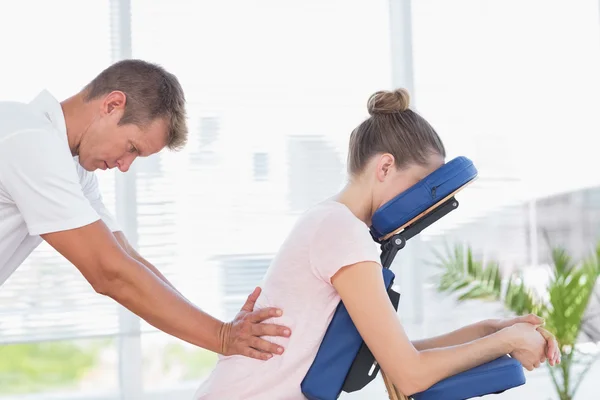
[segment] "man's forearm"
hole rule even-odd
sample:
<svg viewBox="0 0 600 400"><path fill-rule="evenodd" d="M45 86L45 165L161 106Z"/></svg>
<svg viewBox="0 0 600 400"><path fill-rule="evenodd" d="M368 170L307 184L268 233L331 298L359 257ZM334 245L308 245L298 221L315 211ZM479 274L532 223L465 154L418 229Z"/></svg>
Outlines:
<svg viewBox="0 0 600 400"><path fill-rule="evenodd" d="M220 335L227 331L228 325L205 313L188 301L149 268L130 256L118 239L118 234L113 235L102 221L98 221L75 229L59 231L41 235L49 244L75 265L96 292L110 297L152 325L166 333L203 348L216 352L223 352L220 348L223 342Z"/></svg>
<svg viewBox="0 0 600 400"><path fill-rule="evenodd" d="M144 258L130 245L125 236L122 232L118 231L113 233L118 242L125 251L133 258L145 266L166 284L183 297L183 296L175 287L157 268Z"/></svg>
<svg viewBox="0 0 600 400"><path fill-rule="evenodd" d="M142 264L130 256L122 261L127 264L118 269L119 272L106 283L106 294L125 307L158 329L193 344L217 353L221 352L219 337L223 328L223 322L209 315L193 305L182 296L167 282L160 278L153 268Z"/></svg>
<svg viewBox="0 0 600 400"><path fill-rule="evenodd" d="M179 294L180 296L184 297L166 277L152 264L136 252L134 250L133 254L130 254L133 258L145 266L160 279L173 290Z"/></svg>
<svg viewBox="0 0 600 400"><path fill-rule="evenodd" d="M487 321L481 321L461 328L446 334L435 337L412 341L414 347L419 351L436 348L448 347L462 344L482 338L495 332L490 322L486 320Z"/></svg>

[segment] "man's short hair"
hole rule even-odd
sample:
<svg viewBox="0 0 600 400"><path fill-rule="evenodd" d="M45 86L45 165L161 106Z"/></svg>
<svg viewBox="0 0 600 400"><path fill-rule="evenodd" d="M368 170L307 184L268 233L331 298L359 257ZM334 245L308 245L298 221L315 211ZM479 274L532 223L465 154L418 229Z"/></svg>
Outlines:
<svg viewBox="0 0 600 400"><path fill-rule="evenodd" d="M124 114L118 125L122 125L131 123L143 128L158 118L166 118L168 125L168 133L166 145L170 150L177 150L183 147L187 142L188 130L186 121L185 98L183 90L177 78L159 65L136 59L127 59L113 64L104 70L84 88L84 100L89 101L114 91L123 91L127 97Z"/></svg>

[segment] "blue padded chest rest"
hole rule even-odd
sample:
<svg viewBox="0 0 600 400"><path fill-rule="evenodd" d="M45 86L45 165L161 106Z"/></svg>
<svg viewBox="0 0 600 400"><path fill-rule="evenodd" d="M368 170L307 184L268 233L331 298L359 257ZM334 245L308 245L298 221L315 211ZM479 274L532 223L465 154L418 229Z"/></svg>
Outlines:
<svg viewBox="0 0 600 400"><path fill-rule="evenodd" d="M477 170L471 161L465 157L458 157L448 162L415 185L388 202L375 212L370 230L371 235L375 241L381 244L382 271L387 292L393 305L397 309L400 295L391 288L395 277L389 268L397 252L402 249L407 241L459 206L453 195L477 177ZM302 392L310 400L337 400L342 391L350 393L361 389L373 380L379 372L379 366L354 325L344 305L340 302L325 334L317 354L301 385ZM415 400L462 400L494 393L498 393L525 383L523 369L519 362L505 355L496 360L439 382L424 392L410 396Z"/></svg>

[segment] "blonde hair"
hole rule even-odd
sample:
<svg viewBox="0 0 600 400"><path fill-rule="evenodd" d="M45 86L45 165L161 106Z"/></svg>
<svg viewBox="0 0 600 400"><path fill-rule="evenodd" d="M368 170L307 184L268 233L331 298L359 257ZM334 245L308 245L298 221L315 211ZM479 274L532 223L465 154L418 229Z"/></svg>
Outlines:
<svg viewBox="0 0 600 400"><path fill-rule="evenodd" d="M445 149L441 140L435 130L425 119L409 108L410 104L410 95L406 89L401 88L393 91L379 91L370 96L367 103L367 107L370 117L364 121L351 133L349 146L348 161L348 172L352 175L360 174L370 159L377 154L386 153L393 154L397 168L403 168L411 164L426 165L430 155L438 154L445 158Z"/></svg>

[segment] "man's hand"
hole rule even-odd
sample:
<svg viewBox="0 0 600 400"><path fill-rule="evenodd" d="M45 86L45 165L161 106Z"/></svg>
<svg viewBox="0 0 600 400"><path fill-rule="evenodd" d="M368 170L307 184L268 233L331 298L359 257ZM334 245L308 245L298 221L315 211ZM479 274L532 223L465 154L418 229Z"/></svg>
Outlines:
<svg viewBox="0 0 600 400"><path fill-rule="evenodd" d="M282 315L282 311L275 308L267 308L254 311L254 305L260 294L261 289L257 287L248 297L246 302L233 321L224 324L219 333L219 338L221 354L226 355L232 355L237 354L247 356L252 358L266 360L271 358L273 353L282 354L285 349L275 344L260 338L262 336L282 336L286 337L290 336L291 332L289 328L283 326L272 324L266 324L260 323L264 320Z"/></svg>

